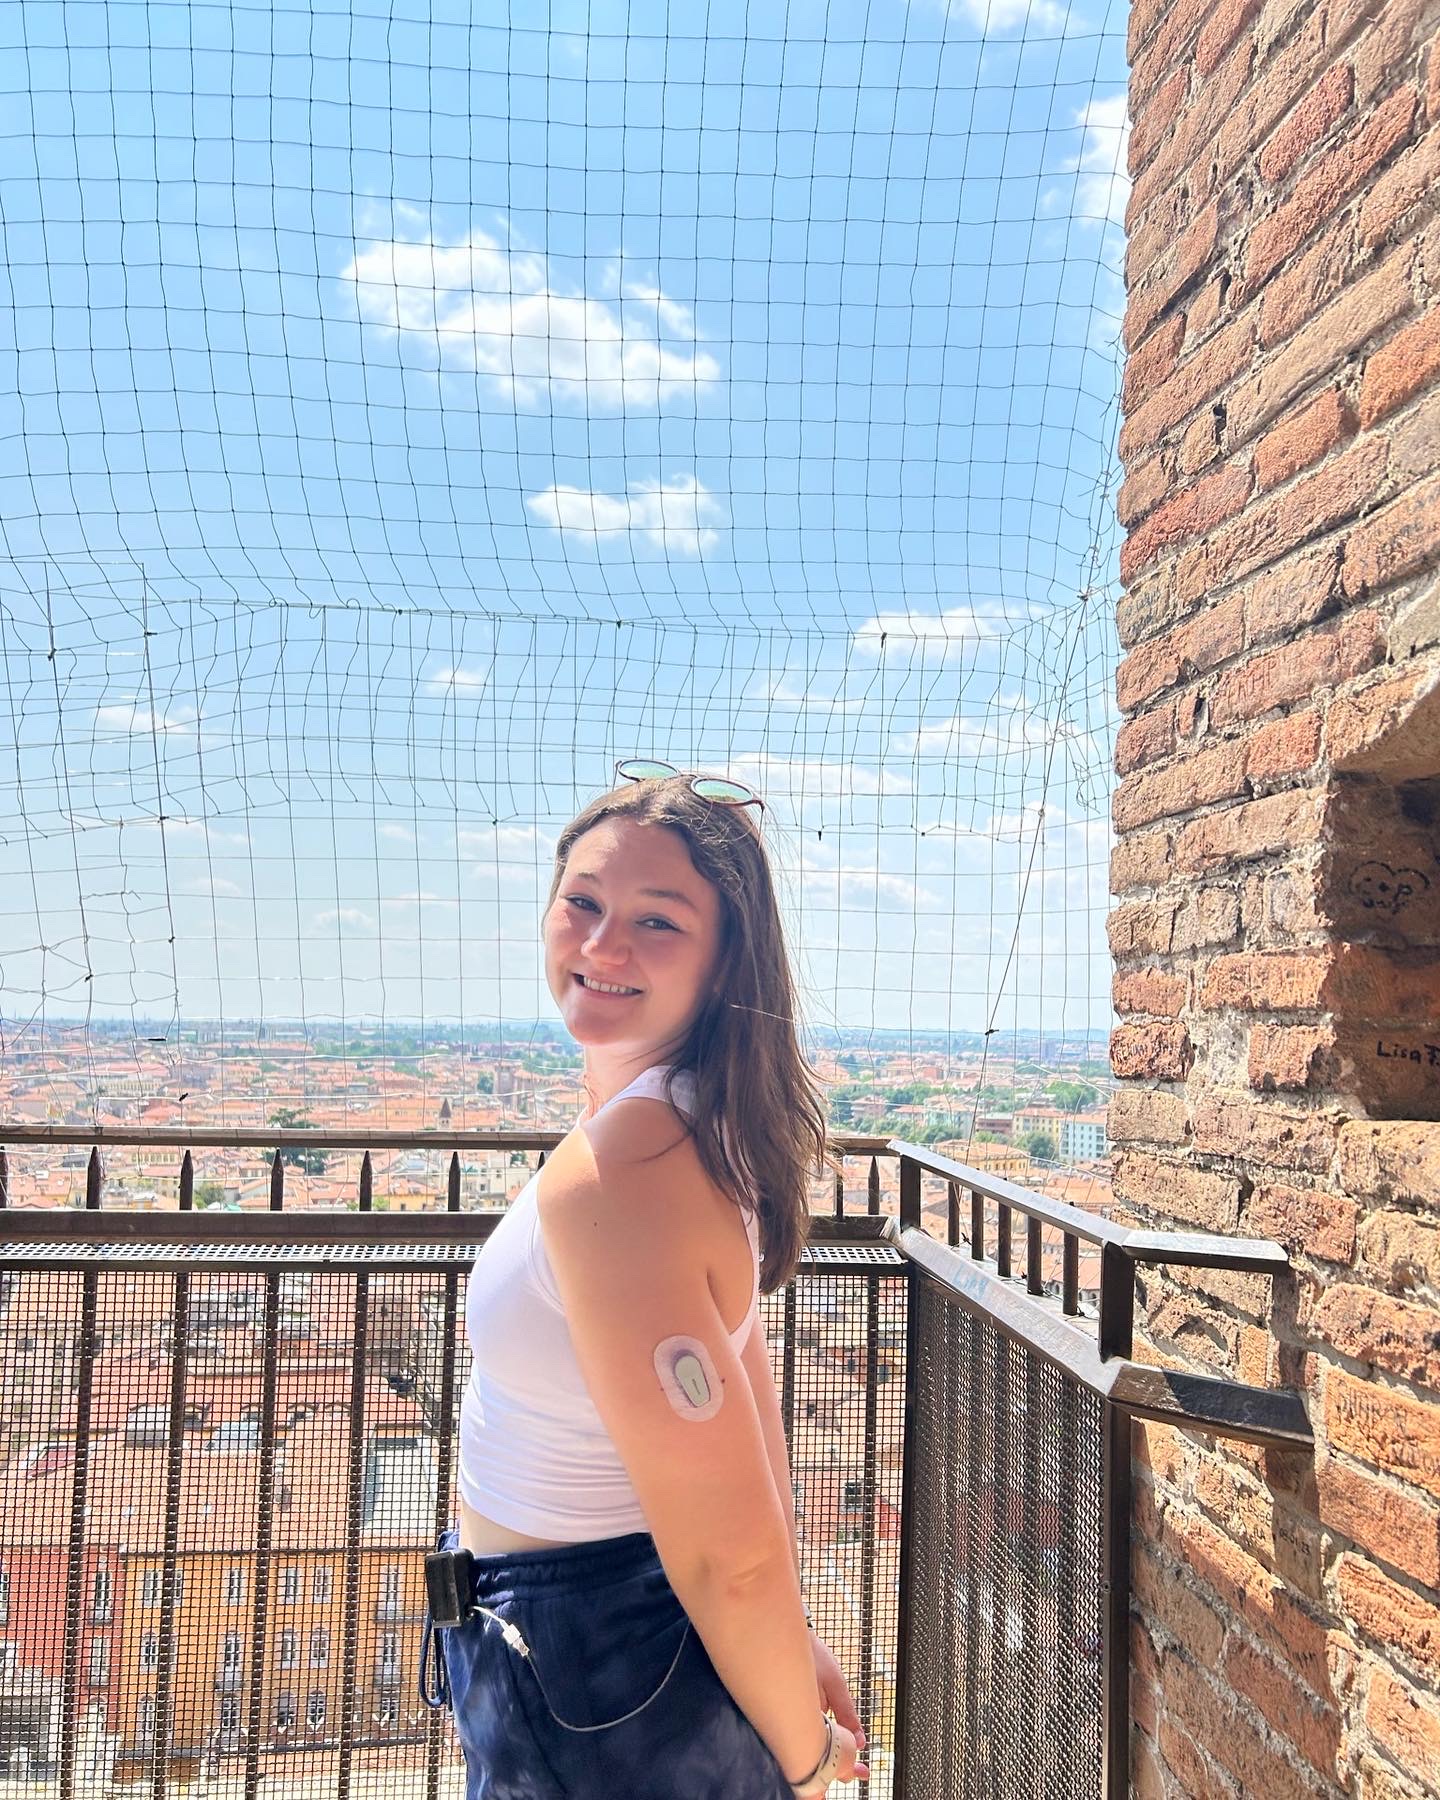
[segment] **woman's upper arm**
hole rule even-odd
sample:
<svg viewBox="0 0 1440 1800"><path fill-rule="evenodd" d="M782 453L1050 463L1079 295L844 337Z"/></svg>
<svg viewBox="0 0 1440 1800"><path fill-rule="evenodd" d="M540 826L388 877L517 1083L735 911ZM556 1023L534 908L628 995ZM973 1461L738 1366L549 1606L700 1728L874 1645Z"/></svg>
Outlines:
<svg viewBox="0 0 1440 1800"><path fill-rule="evenodd" d="M647 1115L627 1122L623 1153L614 1147L619 1133L576 1134L547 1166L538 1194L544 1238L582 1374L628 1472L668 1573L740 1579L789 1554L789 1535L773 1482L766 1442L752 1387L709 1288L705 1222L716 1215L702 1201L704 1177L689 1141L674 1146L675 1129L648 1104L636 1102L626 1110Z"/></svg>

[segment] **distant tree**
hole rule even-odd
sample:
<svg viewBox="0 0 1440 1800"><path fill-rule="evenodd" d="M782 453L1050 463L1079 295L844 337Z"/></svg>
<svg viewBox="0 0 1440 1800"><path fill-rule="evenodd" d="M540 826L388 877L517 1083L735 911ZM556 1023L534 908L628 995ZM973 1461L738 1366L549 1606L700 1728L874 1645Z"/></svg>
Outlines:
<svg viewBox="0 0 1440 1800"><path fill-rule="evenodd" d="M281 1150L282 1164L297 1168L308 1174L317 1175L324 1173L328 1159L326 1153L319 1148L292 1146ZM314 1122L293 1108L279 1108L270 1115L268 1123L281 1129L314 1129Z"/></svg>
<svg viewBox="0 0 1440 1800"><path fill-rule="evenodd" d="M205 1181L196 1184L193 1197L195 1208L201 1208L222 1205L224 1201L224 1189L222 1184L214 1181Z"/></svg>
<svg viewBox="0 0 1440 1800"><path fill-rule="evenodd" d="M1054 1161L1057 1157L1057 1148L1055 1140L1050 1134L1040 1131L1035 1131L1026 1135L1022 1142L1022 1146L1033 1159L1041 1161Z"/></svg>
<svg viewBox="0 0 1440 1800"><path fill-rule="evenodd" d="M480 1094L493 1095L495 1088L494 1075L488 1071L483 1071L477 1076L476 1089Z"/></svg>
<svg viewBox="0 0 1440 1800"><path fill-rule="evenodd" d="M1075 1112L1094 1104L1098 1097L1097 1091L1091 1084L1063 1079L1058 1079L1048 1083L1046 1091L1058 1107L1066 1111Z"/></svg>

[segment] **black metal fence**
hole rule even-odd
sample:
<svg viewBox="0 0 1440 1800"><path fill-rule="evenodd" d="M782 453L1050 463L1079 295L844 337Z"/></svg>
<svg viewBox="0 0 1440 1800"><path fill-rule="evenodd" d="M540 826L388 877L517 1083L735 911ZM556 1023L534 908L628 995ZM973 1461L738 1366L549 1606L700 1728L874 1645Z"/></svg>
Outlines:
<svg viewBox="0 0 1440 1800"><path fill-rule="evenodd" d="M462 1775L449 1729L416 1698L420 1553L453 1508L453 1431L466 1378L462 1278L499 1214L461 1210L460 1148L452 1149L431 1212L374 1214L369 1158L359 1164L355 1211L289 1209L277 1132L269 1208L249 1213L191 1209L196 1132L187 1137L175 1211L109 1211L95 1154L80 1211L11 1207L0 1226L0 1767L66 1799L134 1781L159 1800L198 1777L217 1793L459 1795ZM1295 1397L1160 1373L1128 1359L1133 1264L1163 1258L1277 1270L1285 1261L1276 1245L1132 1233L908 1146L842 1139L851 1157L794 1282L763 1304L790 1442L804 1575L816 1621L849 1672L872 1746L871 1796L1089 1799L1125 1791L1129 1416L1157 1416L1280 1443L1306 1439ZM1079 1245L1099 1247L1099 1321L1082 1317ZM925 1181L946 1198L944 1243L919 1227ZM490 1133L500 1150L538 1152L551 1140Z"/></svg>

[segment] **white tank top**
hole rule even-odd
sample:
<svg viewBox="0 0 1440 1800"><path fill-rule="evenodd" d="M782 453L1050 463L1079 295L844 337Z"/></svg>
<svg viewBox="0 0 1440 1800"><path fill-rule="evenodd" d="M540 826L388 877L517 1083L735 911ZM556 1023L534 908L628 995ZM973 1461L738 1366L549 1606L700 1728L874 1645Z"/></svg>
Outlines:
<svg viewBox="0 0 1440 1800"><path fill-rule="evenodd" d="M536 1175L525 1185L477 1257L467 1287L466 1327L473 1360L461 1407L457 1475L460 1494L477 1512L515 1531L558 1542L585 1542L650 1529L625 1467L595 1407L580 1370L539 1224ZM748 1336L758 1308L759 1220L752 1209L744 1216L755 1268L750 1307L731 1337L738 1353ZM606 1104L629 1098L665 1098L666 1064L647 1070ZM675 1079L673 1099L687 1114L693 1109L693 1078L682 1070Z"/></svg>

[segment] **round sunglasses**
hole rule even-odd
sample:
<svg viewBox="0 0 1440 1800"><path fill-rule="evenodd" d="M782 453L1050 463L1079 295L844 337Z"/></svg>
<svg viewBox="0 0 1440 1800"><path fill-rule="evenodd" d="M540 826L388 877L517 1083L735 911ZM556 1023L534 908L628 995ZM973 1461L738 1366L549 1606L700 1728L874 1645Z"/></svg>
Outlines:
<svg viewBox="0 0 1440 1800"><path fill-rule="evenodd" d="M693 775L688 777L688 787L698 796L721 805L738 806L758 805L763 811L765 804L761 796L746 784L727 778ZM614 765L617 778L635 781L668 779L681 776L683 772L667 762L643 759L623 759Z"/></svg>

